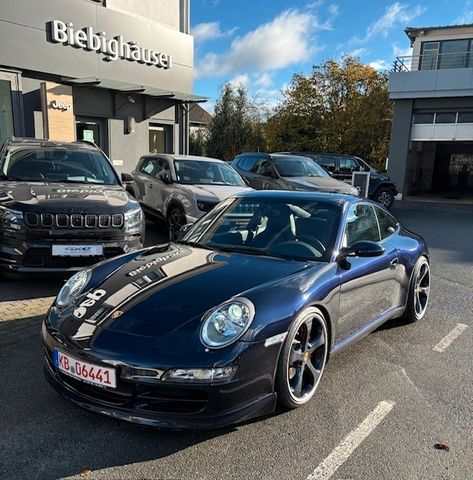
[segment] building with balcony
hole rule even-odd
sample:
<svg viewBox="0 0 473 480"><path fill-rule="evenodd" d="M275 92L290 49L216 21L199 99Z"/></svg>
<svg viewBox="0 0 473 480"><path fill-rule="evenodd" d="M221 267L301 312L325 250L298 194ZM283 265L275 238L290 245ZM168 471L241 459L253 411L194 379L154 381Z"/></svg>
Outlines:
<svg viewBox="0 0 473 480"><path fill-rule="evenodd" d="M389 94L394 103L394 114L391 136L388 172L397 185L402 197L430 198L473 202L473 24L435 27L409 28L405 30L413 48L412 55L396 59L389 79Z"/></svg>
<svg viewBox="0 0 473 480"><path fill-rule="evenodd" d="M130 171L142 155L150 152L187 153L189 144L190 111L195 104L206 99L193 94L193 70L194 50L193 39L189 32L189 0L28 0L16 0L11 2L3 1L0 17L0 142L12 135L70 141L85 139L96 143L107 153L118 170Z"/></svg>

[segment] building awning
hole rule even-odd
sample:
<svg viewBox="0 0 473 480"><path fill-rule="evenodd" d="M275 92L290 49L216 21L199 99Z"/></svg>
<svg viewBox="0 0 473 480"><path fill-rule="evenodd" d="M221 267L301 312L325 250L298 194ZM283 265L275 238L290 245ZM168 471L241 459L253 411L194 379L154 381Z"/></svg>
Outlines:
<svg viewBox="0 0 473 480"><path fill-rule="evenodd" d="M75 86L91 86L110 90L122 93L147 95L152 97L161 98L166 98L174 100L181 103L199 103L207 101L207 97L200 96L182 92L172 91L156 87L131 83L95 77L85 77L87 78L67 79L63 79L63 83Z"/></svg>

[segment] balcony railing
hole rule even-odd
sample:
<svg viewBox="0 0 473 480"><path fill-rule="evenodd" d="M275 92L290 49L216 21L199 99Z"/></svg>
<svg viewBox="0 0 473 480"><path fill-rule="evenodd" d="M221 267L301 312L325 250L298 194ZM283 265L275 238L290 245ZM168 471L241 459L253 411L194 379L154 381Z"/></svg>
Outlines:
<svg viewBox="0 0 473 480"><path fill-rule="evenodd" d="M448 53L426 53L422 55L406 56L400 56L395 59L393 66L393 72L405 72L421 70L454 69L452 68L473 68L473 50L468 52Z"/></svg>

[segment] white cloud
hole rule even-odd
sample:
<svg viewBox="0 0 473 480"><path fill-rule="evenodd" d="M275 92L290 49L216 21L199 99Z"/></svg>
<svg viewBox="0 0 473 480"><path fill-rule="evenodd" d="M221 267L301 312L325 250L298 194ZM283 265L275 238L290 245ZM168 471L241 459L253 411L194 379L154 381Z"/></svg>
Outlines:
<svg viewBox="0 0 473 480"><path fill-rule="evenodd" d="M393 56L396 57L412 56L413 48L409 46L405 48L404 49L399 47L397 43L393 43L392 46L393 52Z"/></svg>
<svg viewBox="0 0 473 480"><path fill-rule="evenodd" d="M453 21L453 23L458 24L469 24L473 23L473 2L470 0L468 0L466 3L462 14Z"/></svg>
<svg viewBox="0 0 473 480"><path fill-rule="evenodd" d="M202 43L206 41L213 40L217 39L231 36L236 30L236 28L233 28L226 32L221 30L220 26L220 22L216 21L212 22L202 23L195 25L192 29L192 33L197 43Z"/></svg>
<svg viewBox="0 0 473 480"><path fill-rule="evenodd" d="M255 85L260 87L267 88L271 87L273 83L272 76L268 73L264 73L260 74L254 81Z"/></svg>
<svg viewBox="0 0 473 480"><path fill-rule="evenodd" d="M363 38L355 38L351 40L360 43L366 42L376 36L381 36L386 38L389 32L394 28L407 26L407 23L424 12L425 8L420 5L411 6L399 2L395 2L387 7L381 17L369 25Z"/></svg>
<svg viewBox="0 0 473 480"><path fill-rule="evenodd" d="M358 48L353 50L350 52L348 52L348 55L354 57L360 57L365 54L369 53L369 51L367 48L361 47L363 48Z"/></svg>
<svg viewBox="0 0 473 480"><path fill-rule="evenodd" d="M239 74L229 81L229 82L233 87L237 88L243 86L245 88L249 81L249 75L247 74Z"/></svg>
<svg viewBox="0 0 473 480"><path fill-rule="evenodd" d="M228 51L224 53L209 53L197 62L196 70L199 77L218 76L249 70L262 72L280 69L307 61L317 49L313 37L314 32L321 28L314 14L293 9L283 12L270 22L260 25L256 29L234 39Z"/></svg>
<svg viewBox="0 0 473 480"><path fill-rule="evenodd" d="M391 66L386 60L378 59L380 60L376 60L369 63L369 66L379 71L388 70L392 67Z"/></svg>

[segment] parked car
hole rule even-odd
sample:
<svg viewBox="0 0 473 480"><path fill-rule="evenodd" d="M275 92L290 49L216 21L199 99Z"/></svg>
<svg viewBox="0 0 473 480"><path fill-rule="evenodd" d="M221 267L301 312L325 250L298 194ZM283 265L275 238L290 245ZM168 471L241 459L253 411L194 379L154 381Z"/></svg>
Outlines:
<svg viewBox="0 0 473 480"><path fill-rule="evenodd" d="M351 183L352 179L352 175L354 171L370 171L370 176L368 198L382 204L385 208L390 209L398 192L396 186L391 180L389 176L379 172L362 159L352 155L316 153L290 152L287 155L301 155L310 158L316 162L329 172L333 178L346 182Z"/></svg>
<svg viewBox="0 0 473 480"><path fill-rule="evenodd" d="M12 274L22 274L38 272L67 272L81 269L85 266L143 247L144 227L143 214L138 202L126 192L120 179L105 155L97 146L84 142L63 143L44 140L11 138L5 142L0 152L0 271ZM124 175L123 180L131 180L130 176Z"/></svg>
<svg viewBox="0 0 473 480"><path fill-rule="evenodd" d="M145 211L167 221L170 236L172 240L183 225L194 222L217 205L221 201L234 194L244 191L251 190L240 176L231 166L220 160L204 157L160 154L144 155L139 161L133 174L135 186L135 195Z"/></svg>
<svg viewBox="0 0 473 480"><path fill-rule="evenodd" d="M74 276L60 291L42 326L42 338L45 348L45 373L52 386L69 400L92 411L128 421L165 428L215 428L274 412L277 401L291 409L306 404L314 395L329 358L392 318L403 316L406 323L423 319L429 299L430 263L426 241L406 229L378 203L348 195L305 192L263 191L238 194L224 201L193 226L180 241L152 247L98 265ZM350 361L357 362L355 350Z"/></svg>
<svg viewBox="0 0 473 480"><path fill-rule="evenodd" d="M304 157L279 154L257 153L244 153L236 156L232 163L233 167L243 176L251 187L260 190L297 190L320 191L358 195L357 189L343 182L333 179L325 170Z"/></svg>

